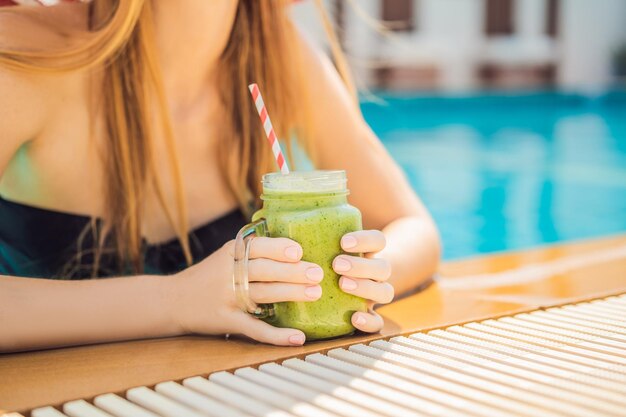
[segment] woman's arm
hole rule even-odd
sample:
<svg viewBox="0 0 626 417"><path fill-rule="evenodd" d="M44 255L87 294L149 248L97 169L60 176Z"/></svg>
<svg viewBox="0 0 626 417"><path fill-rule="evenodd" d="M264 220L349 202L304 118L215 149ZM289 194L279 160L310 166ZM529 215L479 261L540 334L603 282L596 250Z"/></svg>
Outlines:
<svg viewBox="0 0 626 417"><path fill-rule="evenodd" d="M202 261L177 274L168 276L138 276L76 281L66 281L0 276L0 352L37 349L41 348L177 335L190 333L213 334L242 334L261 342L287 346L298 346L304 344L305 336L301 330L274 327L243 312L237 304L232 286L233 264L233 240ZM289 239L256 237L251 244L249 266L250 298L257 303L271 303L285 301L314 301L321 296L320 282L324 271L317 265L301 260L302 250L299 244Z"/></svg>
<svg viewBox="0 0 626 417"><path fill-rule="evenodd" d="M435 224L428 215L424 216L417 215L398 218L385 226L382 230L386 238L386 248L373 256L386 259L391 263L393 272L389 281L394 287L397 294L405 293L415 288L433 275L437 268L440 256L439 236Z"/></svg>
<svg viewBox="0 0 626 417"><path fill-rule="evenodd" d="M0 275L0 351L8 351L146 337L173 335L181 332L172 314L172 277L160 277L142 276L100 280L78 281L62 281L4 276ZM5 168L19 148L36 142L46 123L55 97L59 97L50 76L20 73L0 68L0 189Z"/></svg>
<svg viewBox="0 0 626 417"><path fill-rule="evenodd" d="M362 211L365 228L383 230L387 243L385 249L373 256L387 259L391 264L393 272L390 279L397 293L402 293L418 286L436 271L440 254L440 244L437 229L431 217L411 188L400 169L365 122L359 110L329 60L303 40L302 45L312 113L312 126L314 130L314 153L318 167L324 169L345 169L348 175L351 202Z"/></svg>
<svg viewBox="0 0 626 417"><path fill-rule="evenodd" d="M0 351L11 351L120 340L178 335L182 333L181 325L176 321L176 278L172 276L143 276L93 280L69 281L0 276Z"/></svg>

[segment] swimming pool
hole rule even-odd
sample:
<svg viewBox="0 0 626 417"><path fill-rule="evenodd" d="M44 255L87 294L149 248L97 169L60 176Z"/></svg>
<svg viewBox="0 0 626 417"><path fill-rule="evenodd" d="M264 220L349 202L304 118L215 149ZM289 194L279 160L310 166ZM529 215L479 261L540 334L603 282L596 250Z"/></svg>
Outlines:
<svg viewBox="0 0 626 417"><path fill-rule="evenodd" d="M592 98L576 94L538 93L520 95L488 94L460 97L427 97L379 95L386 103L362 102L362 109L366 119L394 158L401 165L412 185L432 213L441 231L446 260L484 253L532 247L543 244L626 232L626 93L614 92Z"/></svg>

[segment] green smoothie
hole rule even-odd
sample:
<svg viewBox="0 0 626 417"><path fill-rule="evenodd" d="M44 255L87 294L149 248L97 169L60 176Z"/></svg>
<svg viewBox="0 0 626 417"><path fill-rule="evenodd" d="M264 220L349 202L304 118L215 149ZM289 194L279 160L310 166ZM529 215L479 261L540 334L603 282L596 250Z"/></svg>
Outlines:
<svg viewBox="0 0 626 417"><path fill-rule="evenodd" d="M341 254L340 239L344 234L361 229L361 215L358 209L348 204L345 175L344 171L316 171L308 173L293 172L287 175L271 174L264 176L263 207L253 215L253 221L261 218L265 218L270 237L287 237L298 242L303 248L303 260L318 264L324 270L324 278L320 284L322 288L322 296L319 300L310 302L284 302L274 304L274 314L264 320L275 326L301 329L305 333L308 340L330 338L352 333L355 330L351 323L351 316L356 311L366 311L367 305L364 299L343 292L338 285L339 275L332 270L332 262L337 255Z"/></svg>

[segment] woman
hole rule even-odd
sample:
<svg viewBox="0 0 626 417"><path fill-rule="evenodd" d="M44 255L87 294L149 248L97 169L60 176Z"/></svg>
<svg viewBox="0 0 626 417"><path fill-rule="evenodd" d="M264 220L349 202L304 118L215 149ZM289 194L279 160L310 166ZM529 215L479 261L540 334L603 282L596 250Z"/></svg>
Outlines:
<svg viewBox="0 0 626 417"><path fill-rule="evenodd" d="M348 174L352 204L361 209L366 230L345 235L340 243L347 253L336 258L332 267L341 274L340 288L376 303L389 303L394 295L415 288L435 271L439 255L438 236L433 222L389 156L363 120L353 97L331 63L302 39L289 22L286 1L222 0L207 2L184 0L118 0L97 0L92 3L65 3L51 7L0 7L0 108L4 118L0 126L0 274L0 350L6 351L184 334L242 334L262 342L280 345L302 345L305 335L297 329L275 328L239 310L232 292L233 238L259 201L261 174L276 169L246 87L250 81L259 83L280 138L296 137L318 169L345 169ZM282 238L255 238L251 247L250 296L255 302L310 301L321 297L319 266L301 261L302 250L296 242ZM381 317L374 312L353 314L353 326L365 332L378 332L383 325ZM335 56L340 68L345 67L339 55Z"/></svg>

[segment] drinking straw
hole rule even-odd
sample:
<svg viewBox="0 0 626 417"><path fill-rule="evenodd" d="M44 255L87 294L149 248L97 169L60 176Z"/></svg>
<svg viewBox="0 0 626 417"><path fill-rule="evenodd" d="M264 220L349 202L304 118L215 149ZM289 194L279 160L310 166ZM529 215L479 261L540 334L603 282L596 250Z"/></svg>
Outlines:
<svg viewBox="0 0 626 417"><path fill-rule="evenodd" d="M252 95L254 102L262 123L268 140L270 144L278 166L282 174L289 174L289 170L277 137L272 124L259 89L257 83L249 84L249 89Z"/></svg>

